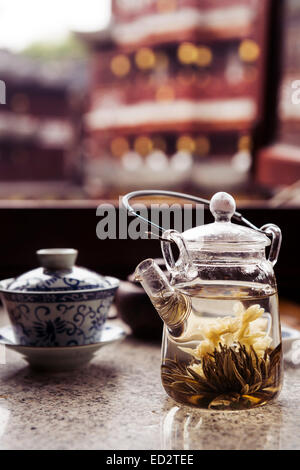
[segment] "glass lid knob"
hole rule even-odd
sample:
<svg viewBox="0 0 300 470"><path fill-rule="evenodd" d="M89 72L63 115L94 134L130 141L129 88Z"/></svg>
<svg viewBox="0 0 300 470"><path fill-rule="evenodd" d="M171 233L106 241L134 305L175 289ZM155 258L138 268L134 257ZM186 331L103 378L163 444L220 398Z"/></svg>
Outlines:
<svg viewBox="0 0 300 470"><path fill-rule="evenodd" d="M231 219L236 210L236 204L234 198L226 192L218 192L211 198L210 205L210 210L214 217L216 222L230 222Z"/></svg>

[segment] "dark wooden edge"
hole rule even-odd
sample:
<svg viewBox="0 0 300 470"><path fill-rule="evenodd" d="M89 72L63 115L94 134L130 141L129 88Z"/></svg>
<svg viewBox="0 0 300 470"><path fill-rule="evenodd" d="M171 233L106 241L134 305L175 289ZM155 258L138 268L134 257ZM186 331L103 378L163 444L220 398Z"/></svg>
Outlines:
<svg viewBox="0 0 300 470"><path fill-rule="evenodd" d="M160 242L153 240L140 239L136 240L126 239L114 239L98 240L96 233L96 227L101 218L96 215L96 207L59 207L44 208L39 207L19 208L0 208L1 231L0 236L0 279L18 275L37 266L38 262L35 253L39 248L60 247L70 247L79 249L78 264L106 275L111 275L124 279L131 273L139 262L148 257L161 258ZM252 208L248 207L242 211L243 215L254 224L259 227L267 223L274 223L281 227L283 235L283 241L279 260L275 268L280 293L292 300L300 300L299 239L297 221L299 217L299 208L280 209ZM205 223L212 221L207 210L205 216ZM119 209L115 211L118 217Z"/></svg>

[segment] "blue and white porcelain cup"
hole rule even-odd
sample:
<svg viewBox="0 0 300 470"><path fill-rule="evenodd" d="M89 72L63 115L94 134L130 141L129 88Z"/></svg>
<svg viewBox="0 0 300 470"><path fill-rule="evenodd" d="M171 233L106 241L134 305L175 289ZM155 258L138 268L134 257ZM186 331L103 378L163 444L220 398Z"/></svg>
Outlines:
<svg viewBox="0 0 300 470"><path fill-rule="evenodd" d="M117 289L120 281L114 277L102 276L94 272L75 265L78 252L73 249L44 249L37 252L41 267L30 271L18 277L4 280L0 282L0 291L3 303L7 311L18 344L37 347L50 347L82 345L95 343L101 340L101 334Z"/></svg>

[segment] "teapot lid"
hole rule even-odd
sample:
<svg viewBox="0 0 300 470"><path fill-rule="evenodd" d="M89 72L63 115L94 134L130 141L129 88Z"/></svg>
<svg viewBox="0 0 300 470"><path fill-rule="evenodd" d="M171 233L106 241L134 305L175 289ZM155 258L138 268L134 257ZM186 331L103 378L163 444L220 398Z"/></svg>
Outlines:
<svg viewBox="0 0 300 470"><path fill-rule="evenodd" d="M195 227L186 231L182 235L189 249L196 249L201 243L201 248L205 247L209 250L216 250L221 249L227 251L234 251L247 250L247 246L251 249L252 245L256 248L270 245L270 239L263 233L247 227L232 223L231 219L235 212L236 206L234 198L226 192L218 192L212 198L210 202L209 208L215 219L213 223Z"/></svg>
<svg viewBox="0 0 300 470"><path fill-rule="evenodd" d="M6 283L6 290L12 292L61 292L98 289L103 289L115 286L116 279L100 275L85 268L75 266L75 262L79 251L72 249L42 249L37 251L37 255L40 262L41 267L29 271L13 279Z"/></svg>

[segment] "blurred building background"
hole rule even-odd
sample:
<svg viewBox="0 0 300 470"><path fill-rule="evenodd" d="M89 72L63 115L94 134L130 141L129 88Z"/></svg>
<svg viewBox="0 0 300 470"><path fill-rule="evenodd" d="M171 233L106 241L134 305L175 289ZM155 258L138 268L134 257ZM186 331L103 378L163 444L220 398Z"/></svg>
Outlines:
<svg viewBox="0 0 300 470"><path fill-rule="evenodd" d="M73 42L69 53L47 55L36 47L16 54L6 50L0 50L0 79L6 83L6 105L0 105L0 198L73 199L100 198L115 198L129 190L150 188L171 189L209 196L215 190L227 190L242 198L264 200L297 197L300 163L299 137L300 105L294 104L292 95L296 81L300 79L299 38L300 8L297 1L259 0L111 0L111 16L105 27L90 31L73 31Z"/></svg>
<svg viewBox="0 0 300 470"><path fill-rule="evenodd" d="M1 106L0 111L0 197L52 198L65 197L70 193L74 196L80 193L76 186L82 182L82 158L80 146L82 131L82 115L86 84L86 67L82 62L58 61L47 61L5 51L0 51L0 76L6 86L6 104Z"/></svg>
<svg viewBox="0 0 300 470"><path fill-rule="evenodd" d="M275 135L273 141L267 146L262 148L257 155L257 171L256 175L259 183L270 188L282 188L275 198L278 202L296 198L299 202L300 172L300 52L300 2L296 0L289 0L285 3L284 14L282 21L282 55L281 68L279 73L280 77L280 84L277 99L277 119L275 129Z"/></svg>
<svg viewBox="0 0 300 470"><path fill-rule="evenodd" d="M143 0L138 2L127 0L113 0L113 23L104 33L80 36L90 47L93 65L89 109L85 119L88 134L87 145L87 175L91 194L96 194L103 181L107 191L113 194L139 187L162 187L183 190L187 188L196 192L211 192L221 187L225 190L245 190L251 173L253 139L263 120L263 97L270 14L270 1L250 0L201 1L187 0Z"/></svg>

